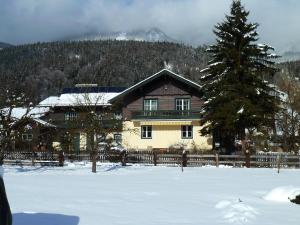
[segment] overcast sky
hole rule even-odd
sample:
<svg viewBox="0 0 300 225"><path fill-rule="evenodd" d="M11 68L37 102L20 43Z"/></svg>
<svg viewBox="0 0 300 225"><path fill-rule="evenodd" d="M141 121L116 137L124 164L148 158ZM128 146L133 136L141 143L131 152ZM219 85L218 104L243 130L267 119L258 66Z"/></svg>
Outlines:
<svg viewBox="0 0 300 225"><path fill-rule="evenodd" d="M46 41L57 40L69 36L73 36L94 31L123 31L137 29L147 29L153 27L159 28L172 38L194 45L206 44L211 43L214 39L212 29L215 24L223 20L225 14L229 11L231 0L0 0L0 41L15 44L19 44L40 41ZM243 3L250 12L250 21L259 23L260 42L268 43L275 47L278 51L300 48L300 0L242 0Z"/></svg>

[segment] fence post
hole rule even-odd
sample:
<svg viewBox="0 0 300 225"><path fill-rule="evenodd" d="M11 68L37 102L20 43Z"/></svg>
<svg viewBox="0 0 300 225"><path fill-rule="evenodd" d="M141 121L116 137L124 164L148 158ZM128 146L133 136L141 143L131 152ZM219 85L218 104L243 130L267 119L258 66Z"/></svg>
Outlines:
<svg viewBox="0 0 300 225"><path fill-rule="evenodd" d="M250 151L247 149L245 152L245 164L246 168L250 168L251 165L250 164L251 159L250 156Z"/></svg>
<svg viewBox="0 0 300 225"><path fill-rule="evenodd" d="M64 159L65 161L64 157L64 153L61 149L59 152L58 160L59 158L59 166L62 167L64 166Z"/></svg>
<svg viewBox="0 0 300 225"><path fill-rule="evenodd" d="M157 152L153 151L153 160L154 166L157 166Z"/></svg>
<svg viewBox="0 0 300 225"><path fill-rule="evenodd" d="M278 154L277 157L277 173L280 173L281 159L281 154Z"/></svg>
<svg viewBox="0 0 300 225"><path fill-rule="evenodd" d="M126 166L126 155L127 155L125 150L121 152L121 162L122 166Z"/></svg>
<svg viewBox="0 0 300 225"><path fill-rule="evenodd" d="M216 167L219 167L219 154L217 152L215 156L216 163Z"/></svg>
<svg viewBox="0 0 300 225"><path fill-rule="evenodd" d="M35 166L35 153L36 152L32 151L32 166Z"/></svg>
<svg viewBox="0 0 300 225"><path fill-rule="evenodd" d="M187 167L188 160L187 157L188 152L184 150L182 154L182 167Z"/></svg>

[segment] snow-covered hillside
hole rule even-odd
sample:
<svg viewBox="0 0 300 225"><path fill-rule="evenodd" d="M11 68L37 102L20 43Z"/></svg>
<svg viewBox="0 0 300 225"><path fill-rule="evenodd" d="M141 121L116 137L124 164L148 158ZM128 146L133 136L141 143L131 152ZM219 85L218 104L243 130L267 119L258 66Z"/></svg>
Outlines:
<svg viewBox="0 0 300 225"><path fill-rule="evenodd" d="M60 168L34 167L6 167L5 180L14 220L14 225L97 225L101 224L110 225L222 225L230 224L255 225L298 225L300 219L299 206L289 202L287 198L300 188L299 170L282 170L279 175L274 169L217 168L213 167L195 168L186 168L183 173L179 167L160 167L134 166L122 167L116 164L98 164L98 173L92 174L90 164L84 164L78 165L70 164L66 167Z"/></svg>
<svg viewBox="0 0 300 225"><path fill-rule="evenodd" d="M105 40L109 39L114 40L133 40L138 41L159 42L164 42L162 41L171 42L176 42L175 40L165 34L164 32L157 28L152 28L148 30L143 30L143 29L131 31L123 32L124 31L117 32L97 33L93 33L80 36L81 37L72 38L72 40Z"/></svg>

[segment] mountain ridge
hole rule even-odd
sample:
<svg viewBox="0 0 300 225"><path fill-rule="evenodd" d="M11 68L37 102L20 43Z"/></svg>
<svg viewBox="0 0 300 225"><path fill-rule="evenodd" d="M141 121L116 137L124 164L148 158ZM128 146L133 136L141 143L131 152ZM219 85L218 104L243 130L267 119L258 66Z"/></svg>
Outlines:
<svg viewBox="0 0 300 225"><path fill-rule="evenodd" d="M0 82L3 87L6 86L11 89L18 89L28 91L32 102L36 102L49 96L59 94L64 87L71 87L78 83L96 83L100 86L120 86L127 87L134 84L164 68L171 68L175 73L183 74L188 78L195 81L199 81L199 72L203 67L207 65L209 58L205 52L206 46L196 48L177 43L163 42L120 41L112 40L101 40L99 41L61 41L21 45L10 48L6 48L0 51Z"/></svg>
<svg viewBox="0 0 300 225"><path fill-rule="evenodd" d="M2 42L0 42L0 49L8 48L9 47L13 47L13 45L8 43Z"/></svg>
<svg viewBox="0 0 300 225"><path fill-rule="evenodd" d="M94 32L88 33L74 37L64 39L67 40L76 41L105 40L110 40L127 41L131 40L135 41L156 42L173 42L178 43L180 42L176 40L167 35L167 34L158 28L152 27L154 28L146 29L137 29L129 31L104 32Z"/></svg>

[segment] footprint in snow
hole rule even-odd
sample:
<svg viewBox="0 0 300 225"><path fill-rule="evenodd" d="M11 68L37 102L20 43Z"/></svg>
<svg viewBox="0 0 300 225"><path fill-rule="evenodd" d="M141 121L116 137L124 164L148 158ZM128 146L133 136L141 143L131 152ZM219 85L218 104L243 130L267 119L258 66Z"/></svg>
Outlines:
<svg viewBox="0 0 300 225"><path fill-rule="evenodd" d="M215 208L220 210L221 212L222 217L226 222L234 224L245 224L251 220L254 220L258 214L258 213L254 208L249 205L245 204L242 200L238 199L237 201L229 201L225 200L220 202L216 204Z"/></svg>

